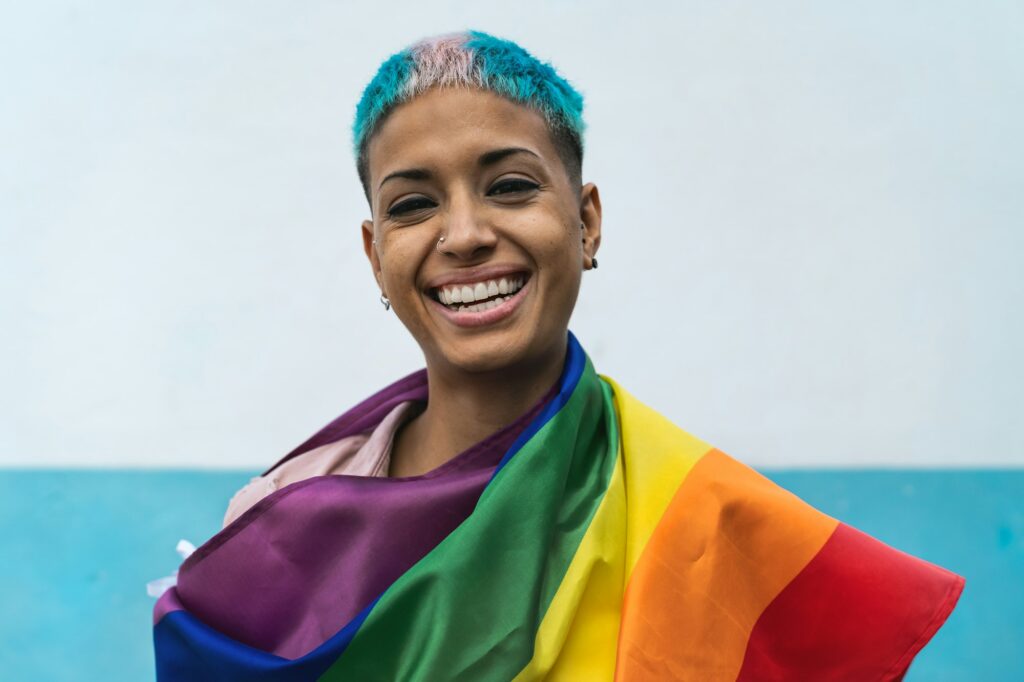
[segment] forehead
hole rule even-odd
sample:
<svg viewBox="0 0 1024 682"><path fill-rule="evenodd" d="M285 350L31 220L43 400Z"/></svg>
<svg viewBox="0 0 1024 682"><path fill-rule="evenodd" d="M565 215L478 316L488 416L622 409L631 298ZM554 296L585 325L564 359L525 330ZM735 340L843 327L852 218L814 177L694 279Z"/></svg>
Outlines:
<svg viewBox="0 0 1024 682"><path fill-rule="evenodd" d="M532 149L549 162L555 162L557 155L546 122L539 112L488 91L465 88L435 88L395 108L384 121L368 145L370 177L379 178L394 170L412 165L421 166L474 161L482 152L501 147L520 146Z"/></svg>

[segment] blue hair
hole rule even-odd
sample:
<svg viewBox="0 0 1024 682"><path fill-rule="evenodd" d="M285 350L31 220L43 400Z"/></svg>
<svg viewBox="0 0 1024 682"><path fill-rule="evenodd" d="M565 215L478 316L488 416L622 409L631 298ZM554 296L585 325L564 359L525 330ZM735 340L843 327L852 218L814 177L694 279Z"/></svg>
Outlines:
<svg viewBox="0 0 1024 682"><path fill-rule="evenodd" d="M487 90L539 112L544 118L571 180L579 184L583 153L583 97L550 64L539 61L516 43L478 31L469 31L426 38L396 53L384 61L364 91L358 104L352 129L354 154L360 179L369 198L367 144L386 117L394 108L433 87L442 86L474 87Z"/></svg>

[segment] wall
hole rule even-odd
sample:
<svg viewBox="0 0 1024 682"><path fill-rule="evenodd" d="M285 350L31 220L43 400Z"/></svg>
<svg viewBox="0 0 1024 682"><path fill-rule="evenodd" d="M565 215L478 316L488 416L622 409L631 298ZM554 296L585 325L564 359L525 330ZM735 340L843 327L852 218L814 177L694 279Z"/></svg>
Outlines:
<svg viewBox="0 0 1024 682"><path fill-rule="evenodd" d="M654 3L624 11L621 3L283 3L83 3L58 1L11 5L0 23L0 68L5 91L0 127L0 465L261 468L373 390L423 364L417 348L393 314L383 312L360 245L359 224L368 214L350 158L348 130L357 96L383 58L416 37L471 26L510 37L559 67L588 98L585 179L597 182L606 208L600 270L588 273L572 327L602 370L687 429L752 464L773 466L1018 465L1024 458L1024 431L1018 427L1024 378L1021 268L1024 164L1024 46L1018 38L1023 9L1013 3Z"/></svg>

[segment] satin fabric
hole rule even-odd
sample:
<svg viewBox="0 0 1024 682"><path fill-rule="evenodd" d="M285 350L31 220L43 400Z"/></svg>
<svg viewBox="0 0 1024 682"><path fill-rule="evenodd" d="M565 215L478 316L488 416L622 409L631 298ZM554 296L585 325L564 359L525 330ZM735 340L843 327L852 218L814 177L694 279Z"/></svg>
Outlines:
<svg viewBox="0 0 1024 682"><path fill-rule="evenodd" d="M574 336L569 334L565 367L554 392L496 461L480 461L425 480L405 508L381 526L368 523L389 481L330 475L293 484L264 499L196 552L181 568L178 587L161 597L153 617L159 680L576 680L897 679L950 613L964 585L961 577L887 546L823 514L720 451L676 427L606 376L599 376ZM409 376L341 416L289 456L373 426L394 402L415 394L417 380ZM400 567L387 562L388 552L416 546ZM352 554L363 554L362 570L345 569Z"/></svg>

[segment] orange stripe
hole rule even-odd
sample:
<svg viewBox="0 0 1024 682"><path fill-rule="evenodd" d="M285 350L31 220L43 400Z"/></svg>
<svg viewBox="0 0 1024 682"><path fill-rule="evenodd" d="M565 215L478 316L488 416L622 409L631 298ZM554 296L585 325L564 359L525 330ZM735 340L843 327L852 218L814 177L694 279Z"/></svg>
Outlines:
<svg viewBox="0 0 1024 682"><path fill-rule="evenodd" d="M641 555L625 589L615 680L668 680L672 679L735 680L742 664L747 641L759 616L779 593L819 551L839 523L715 448L704 455L683 481Z"/></svg>

